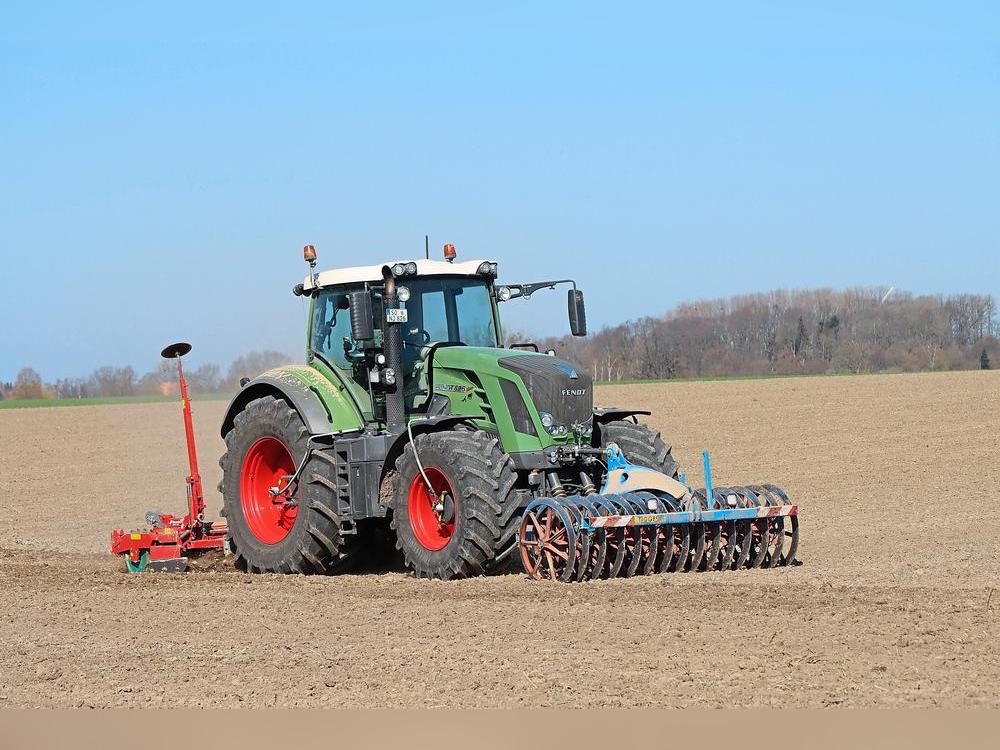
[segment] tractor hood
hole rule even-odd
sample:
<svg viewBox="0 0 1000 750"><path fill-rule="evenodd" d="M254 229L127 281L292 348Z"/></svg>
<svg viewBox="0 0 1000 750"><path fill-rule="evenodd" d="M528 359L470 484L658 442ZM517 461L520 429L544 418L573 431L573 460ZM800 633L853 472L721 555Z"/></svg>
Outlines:
<svg viewBox="0 0 1000 750"><path fill-rule="evenodd" d="M575 425L589 424L593 416L594 390L592 377L582 368L569 362L547 355L507 349L466 347L450 347L437 350L433 367L464 370L505 380L517 379L521 382L537 413L551 414L554 425L572 429Z"/></svg>

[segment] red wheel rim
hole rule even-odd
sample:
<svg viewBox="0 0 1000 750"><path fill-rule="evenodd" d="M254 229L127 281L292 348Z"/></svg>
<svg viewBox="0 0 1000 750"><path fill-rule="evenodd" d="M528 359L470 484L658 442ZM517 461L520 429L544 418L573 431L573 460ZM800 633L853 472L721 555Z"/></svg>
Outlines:
<svg viewBox="0 0 1000 750"><path fill-rule="evenodd" d="M275 487L285 488L289 477L295 473L295 462L289 450L281 440L273 437L264 437L253 444L244 458L241 475L241 502L243 513L250 531L263 544L277 544L286 538L294 525L298 510L297 506L287 502L287 498L271 496L270 490Z"/></svg>
<svg viewBox="0 0 1000 750"><path fill-rule="evenodd" d="M426 467L425 473L437 496L436 498L430 493L422 475L418 472L411 482L408 494L408 515L415 538L427 550L438 551L446 547L451 541L455 532L455 520L457 513L457 500L448 479L442 471L434 467ZM446 506L439 513L435 508L435 504Z"/></svg>

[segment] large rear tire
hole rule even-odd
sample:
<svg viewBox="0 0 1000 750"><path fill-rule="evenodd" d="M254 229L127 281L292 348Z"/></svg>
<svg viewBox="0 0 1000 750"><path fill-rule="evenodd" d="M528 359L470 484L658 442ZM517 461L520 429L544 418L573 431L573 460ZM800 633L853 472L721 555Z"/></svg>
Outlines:
<svg viewBox="0 0 1000 750"><path fill-rule="evenodd" d="M516 503L514 488L516 478L510 457L501 451L498 440L482 431L456 431L421 435L406 447L396 464L395 483L391 504L393 529L406 564L417 577L443 579L464 578L483 574L500 550L504 530ZM417 453L435 492L429 492L417 461Z"/></svg>
<svg viewBox="0 0 1000 750"><path fill-rule="evenodd" d="M662 438L660 433L652 431L648 426L628 421L618 420L601 425L601 447L606 449L611 443L617 444L626 459L633 464L656 470L673 478L678 478L680 465L672 455L672 448Z"/></svg>
<svg viewBox="0 0 1000 750"><path fill-rule="evenodd" d="M343 547L335 494L329 482L307 466L289 503L269 492L270 487L284 487L306 453L309 434L300 416L287 402L269 396L252 401L235 417L233 429L226 436L227 451L219 462L223 472L222 490L225 516L229 527L229 543L239 569L255 573L281 573L320 574L328 572L340 559ZM310 465L325 458L325 454L315 453Z"/></svg>

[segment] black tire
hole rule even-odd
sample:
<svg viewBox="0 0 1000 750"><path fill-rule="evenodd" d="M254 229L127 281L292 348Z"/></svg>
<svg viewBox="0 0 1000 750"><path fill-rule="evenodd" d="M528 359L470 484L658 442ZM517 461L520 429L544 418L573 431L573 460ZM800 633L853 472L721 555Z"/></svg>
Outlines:
<svg viewBox="0 0 1000 750"><path fill-rule="evenodd" d="M420 540L420 525L415 504L421 502L419 494L413 499L414 515L411 519L411 489L424 486L413 444L408 445L396 463L391 525L396 533L396 544L409 568L420 578L450 579L476 576L485 573L500 550L506 527L516 515L515 475L510 457L503 452L496 438L479 431L455 431L420 435L415 438L416 450L426 471L435 477L444 476L454 492L454 527L446 544L441 549L432 549Z"/></svg>
<svg viewBox="0 0 1000 750"><path fill-rule="evenodd" d="M612 443L616 443L628 461L635 465L653 469L673 478L679 477L680 464L673 458L671 446L663 441L660 433L654 432L644 424L638 424L628 421L612 421L600 426L601 447L605 449Z"/></svg>
<svg viewBox="0 0 1000 750"><path fill-rule="evenodd" d="M223 512L229 527L229 543L238 568L255 573L322 574L329 572L344 552L334 486L322 471L322 462L331 460L325 454L316 453L302 474L294 499L298 504L297 513L286 537L275 543L265 543L252 531L245 515L241 494L241 478L250 448L264 438L275 438L283 443L297 467L306 453L309 434L299 414L286 402L269 396L252 401L235 417L233 429L225 436L227 450L220 461L224 478L219 488L223 495Z"/></svg>

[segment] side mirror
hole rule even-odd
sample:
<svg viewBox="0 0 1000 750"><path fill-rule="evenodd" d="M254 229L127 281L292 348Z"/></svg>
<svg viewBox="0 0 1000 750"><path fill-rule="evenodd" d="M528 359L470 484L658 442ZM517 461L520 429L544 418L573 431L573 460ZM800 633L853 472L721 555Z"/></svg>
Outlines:
<svg viewBox="0 0 1000 750"><path fill-rule="evenodd" d="M583 292L577 289L571 289L568 294L568 307L570 328L573 336L582 337L587 335L587 331L586 312Z"/></svg>
<svg viewBox="0 0 1000 750"><path fill-rule="evenodd" d="M356 341L371 341L375 336L373 306L371 295L365 291L351 293L348 295L352 330L352 338Z"/></svg>

